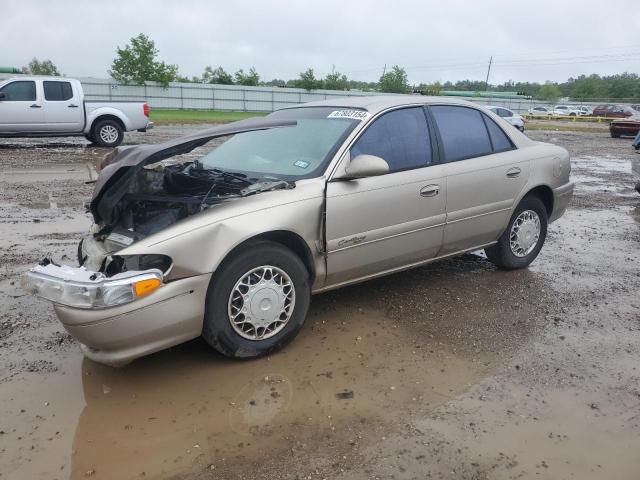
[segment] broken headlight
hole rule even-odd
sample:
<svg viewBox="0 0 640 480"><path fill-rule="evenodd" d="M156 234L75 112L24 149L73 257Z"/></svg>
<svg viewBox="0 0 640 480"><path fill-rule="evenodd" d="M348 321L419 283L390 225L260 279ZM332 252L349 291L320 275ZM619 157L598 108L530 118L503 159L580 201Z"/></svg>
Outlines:
<svg viewBox="0 0 640 480"><path fill-rule="evenodd" d="M107 277L102 273L88 271L82 267L76 268L51 264L45 265L38 265L27 272L23 277L22 282L23 288L32 293L55 303L76 308L106 308L124 304L146 296L162 285L162 274L159 270L139 271L126 272L112 277Z"/></svg>

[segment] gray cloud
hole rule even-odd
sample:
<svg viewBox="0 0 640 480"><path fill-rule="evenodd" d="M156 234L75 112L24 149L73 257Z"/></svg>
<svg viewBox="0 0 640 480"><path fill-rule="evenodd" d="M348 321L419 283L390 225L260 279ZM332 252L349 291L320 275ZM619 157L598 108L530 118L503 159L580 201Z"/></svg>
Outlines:
<svg viewBox="0 0 640 480"><path fill-rule="evenodd" d="M493 54L495 62L491 77L493 83L509 80L561 80L584 73L605 74L640 70L640 12L635 1L601 2L544 0L507 2L494 0L475 2L452 0L447 2L425 1L346 1L328 0L316 3L284 0L219 2L205 1L53 1L22 0L3 1L0 19L0 65L23 66L33 57L50 58L66 75L104 77L115 55L116 45L124 46L131 37L141 32L149 34L155 41L163 60L179 65L181 75L200 75L205 65L222 65L229 71L255 66L263 79L292 78L309 66L322 76L334 68L356 79L377 80L384 66L398 64L406 68L412 83L466 79L484 79L488 57Z"/></svg>

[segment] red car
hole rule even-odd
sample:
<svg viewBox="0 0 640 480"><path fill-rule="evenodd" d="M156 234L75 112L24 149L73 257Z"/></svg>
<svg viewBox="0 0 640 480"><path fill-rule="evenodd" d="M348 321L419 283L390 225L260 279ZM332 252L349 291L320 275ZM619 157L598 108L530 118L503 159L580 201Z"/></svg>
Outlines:
<svg viewBox="0 0 640 480"><path fill-rule="evenodd" d="M635 113L633 109L622 105L607 104L603 105L600 105L594 108L593 111L592 116L597 116L611 118L626 118L631 116Z"/></svg>
<svg viewBox="0 0 640 480"><path fill-rule="evenodd" d="M614 120L610 123L609 128L611 136L615 138L622 136L635 136L640 130L640 118L633 119L633 118Z"/></svg>

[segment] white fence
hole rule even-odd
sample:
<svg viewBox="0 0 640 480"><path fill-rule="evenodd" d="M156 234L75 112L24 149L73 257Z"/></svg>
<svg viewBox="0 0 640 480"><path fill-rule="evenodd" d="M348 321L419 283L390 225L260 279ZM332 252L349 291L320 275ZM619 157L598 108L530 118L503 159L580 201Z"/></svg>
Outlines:
<svg viewBox="0 0 640 480"><path fill-rule="evenodd" d="M310 91L294 88L262 87L190 83L170 83L168 87L164 88L155 82L148 82L144 85L128 85L118 84L114 79L80 78L87 100L145 101L153 108L172 109L182 109L268 112L291 105L313 101L352 96L386 95L378 92L317 90ZM519 113L525 112L533 106L553 106L548 103L522 99L498 99L475 97L469 97L464 99L481 104L502 106ZM0 81L12 75L1 74ZM577 102L568 102L565 104L578 105L584 104ZM609 103L620 103L613 101Z"/></svg>

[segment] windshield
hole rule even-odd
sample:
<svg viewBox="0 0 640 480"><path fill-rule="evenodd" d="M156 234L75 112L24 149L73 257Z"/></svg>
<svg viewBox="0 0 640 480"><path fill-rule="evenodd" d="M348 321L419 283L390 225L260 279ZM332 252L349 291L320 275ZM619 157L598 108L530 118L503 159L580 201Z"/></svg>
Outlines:
<svg viewBox="0 0 640 480"><path fill-rule="evenodd" d="M348 110L330 107L307 107L281 110L268 115L269 119L288 120L297 120L296 126L269 129L236 134L203 157L199 161L203 168L240 172L252 178L273 178L293 180L316 177L323 174L327 164L347 136L361 120L357 117L366 118L366 112L354 109ZM345 116L345 112L353 114Z"/></svg>

